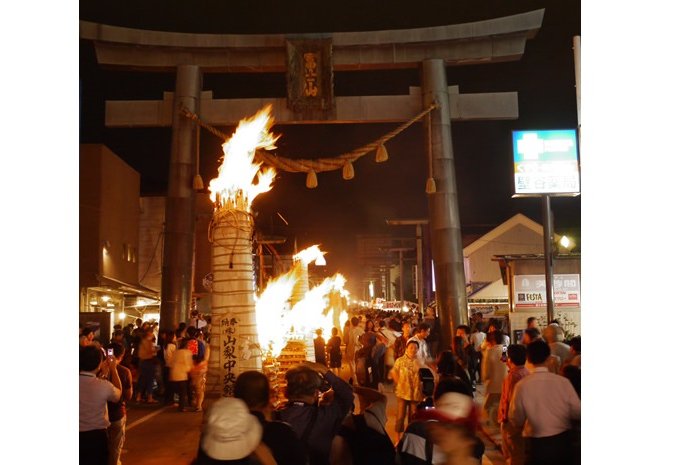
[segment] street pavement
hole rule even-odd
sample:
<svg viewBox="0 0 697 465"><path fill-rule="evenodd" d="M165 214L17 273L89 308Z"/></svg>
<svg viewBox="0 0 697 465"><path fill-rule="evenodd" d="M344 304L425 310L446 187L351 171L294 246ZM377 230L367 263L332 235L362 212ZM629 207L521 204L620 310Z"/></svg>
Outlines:
<svg viewBox="0 0 697 465"><path fill-rule="evenodd" d="M121 459L122 465L189 465L195 457L198 446L203 416L203 412L179 412L175 406L158 404L142 404L130 402L128 406L125 443ZM500 443L500 433L495 429L484 426L484 434L480 435L486 446L483 465L504 465L504 459L496 445ZM393 442L397 441L394 425L396 414L396 399L390 386L385 386L383 390L388 399L388 420L386 428ZM482 386L478 386L475 400L479 405L483 405ZM203 404L204 411L215 400L208 395Z"/></svg>

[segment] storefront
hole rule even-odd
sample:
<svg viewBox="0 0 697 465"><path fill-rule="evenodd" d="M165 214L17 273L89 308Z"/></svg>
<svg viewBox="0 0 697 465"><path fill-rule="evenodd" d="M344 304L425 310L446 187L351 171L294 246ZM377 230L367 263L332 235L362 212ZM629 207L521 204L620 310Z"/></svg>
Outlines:
<svg viewBox="0 0 697 465"><path fill-rule="evenodd" d="M530 255L495 255L494 260L498 261L501 271L509 290L508 300L511 304L510 315L511 335L515 342L514 334L521 334L526 327L528 317L537 317L540 327L548 326L544 254L532 254ZM564 331L566 340L581 333L581 254L556 254L554 258L554 319L558 321Z"/></svg>

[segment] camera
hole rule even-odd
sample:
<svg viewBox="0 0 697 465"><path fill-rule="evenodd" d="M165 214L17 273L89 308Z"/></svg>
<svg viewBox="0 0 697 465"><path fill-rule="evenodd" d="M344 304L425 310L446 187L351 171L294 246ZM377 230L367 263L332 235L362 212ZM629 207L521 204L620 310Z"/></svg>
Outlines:
<svg viewBox="0 0 697 465"><path fill-rule="evenodd" d="M507 352L507 347L505 346L504 345L500 361L506 363L508 359Z"/></svg>
<svg viewBox="0 0 697 465"><path fill-rule="evenodd" d="M107 353L108 357L112 358L114 354L112 348L108 348L107 351Z"/></svg>

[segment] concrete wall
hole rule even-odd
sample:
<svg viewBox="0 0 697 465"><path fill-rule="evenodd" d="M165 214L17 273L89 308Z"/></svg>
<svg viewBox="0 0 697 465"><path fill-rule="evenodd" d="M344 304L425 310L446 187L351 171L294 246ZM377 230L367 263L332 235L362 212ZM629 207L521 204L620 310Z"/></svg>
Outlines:
<svg viewBox="0 0 697 465"><path fill-rule="evenodd" d="M164 238L164 228L166 199L163 195L158 197L144 197L140 199L141 208L139 224L140 234L140 246L139 273L143 278L140 284L154 290L161 290L162 268L162 254ZM195 235L193 292L197 294L209 292L202 286L202 281L205 275L211 271L211 245L208 239L208 229L213 211L213 206L207 193L198 193L196 200Z"/></svg>
<svg viewBox="0 0 697 465"><path fill-rule="evenodd" d="M80 144L80 287L96 285L96 275L102 275L124 282L138 284L138 231L140 175L103 144Z"/></svg>
<svg viewBox="0 0 697 465"><path fill-rule="evenodd" d="M146 287L158 291L161 289L162 269L162 253L165 213L165 197L162 196L158 197L140 197L140 204L139 231L139 276L142 277L141 284Z"/></svg>

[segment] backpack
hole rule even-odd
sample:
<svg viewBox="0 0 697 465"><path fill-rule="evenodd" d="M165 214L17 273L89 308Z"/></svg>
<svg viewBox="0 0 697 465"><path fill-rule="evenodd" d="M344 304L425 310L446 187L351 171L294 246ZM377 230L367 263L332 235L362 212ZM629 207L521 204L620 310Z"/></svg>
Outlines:
<svg viewBox="0 0 697 465"><path fill-rule="evenodd" d="M395 449L387 433L380 433L369 427L366 422L364 414L351 415L353 423L353 429L345 424L342 424L337 434L343 437L347 442L351 451L352 457L352 463L355 465L394 465L396 458Z"/></svg>

